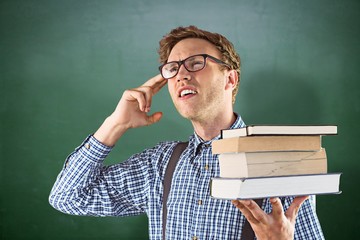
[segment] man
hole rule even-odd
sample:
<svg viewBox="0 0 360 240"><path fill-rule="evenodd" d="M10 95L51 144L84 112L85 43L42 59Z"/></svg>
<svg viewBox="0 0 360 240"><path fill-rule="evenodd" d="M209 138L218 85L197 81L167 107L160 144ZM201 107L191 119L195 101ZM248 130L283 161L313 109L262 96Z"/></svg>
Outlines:
<svg viewBox="0 0 360 240"><path fill-rule="evenodd" d="M240 116L234 113L233 105L239 84L240 74L240 59L231 43L222 35L201 30L193 26L175 28L160 41L160 60L163 65L159 68L161 73L147 81L141 86L124 92L115 110L104 122L93 136L89 136L68 158L53 188L49 198L52 206L65 213L80 215L111 216L125 216L146 213L149 219L149 239L162 239L162 197L164 173L171 154L177 142L166 142L134 155L124 162L111 166L104 166L103 161L121 136L130 129L157 123L162 117L161 111L149 115L153 96L167 84L169 93L176 108L183 117L190 120L194 128L194 134L190 136L188 145L182 154L174 172L171 190L167 202L166 239L240 239L245 219L249 221L258 239L323 239L321 228L314 210L307 197L265 199L261 209L253 200L239 201L227 201L210 198L209 183L211 178L219 175L218 157L211 152L211 140L219 139L220 129L244 127L244 124Z"/></svg>

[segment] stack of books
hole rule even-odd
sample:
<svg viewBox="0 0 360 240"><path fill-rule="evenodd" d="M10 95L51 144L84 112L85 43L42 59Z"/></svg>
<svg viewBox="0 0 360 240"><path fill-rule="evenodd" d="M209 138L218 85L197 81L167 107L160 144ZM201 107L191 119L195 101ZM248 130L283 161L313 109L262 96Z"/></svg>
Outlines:
<svg viewBox="0 0 360 240"><path fill-rule="evenodd" d="M293 196L320 194L340 193L340 179L341 173L327 173L327 157L325 149L321 144L321 138L325 135L337 135L337 126L332 125L312 126L285 126L263 125L254 125L238 129L232 129L222 130L222 139L213 141L212 146L213 154L219 154L220 177L212 178L210 188L212 197L222 199L252 199L270 197Z"/></svg>

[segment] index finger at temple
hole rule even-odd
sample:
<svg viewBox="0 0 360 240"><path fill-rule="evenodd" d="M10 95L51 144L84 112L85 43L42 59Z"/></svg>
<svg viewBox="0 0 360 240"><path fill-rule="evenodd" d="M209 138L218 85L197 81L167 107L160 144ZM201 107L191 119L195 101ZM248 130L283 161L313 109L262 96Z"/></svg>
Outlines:
<svg viewBox="0 0 360 240"><path fill-rule="evenodd" d="M159 86L161 86L161 87L166 84L166 79L163 78L161 74L159 74L157 75L145 82L142 86L146 86L148 87L155 88Z"/></svg>
<svg viewBox="0 0 360 240"><path fill-rule="evenodd" d="M167 81L167 80L162 78L162 81L157 82L153 88L153 93L157 93L159 91L166 85Z"/></svg>

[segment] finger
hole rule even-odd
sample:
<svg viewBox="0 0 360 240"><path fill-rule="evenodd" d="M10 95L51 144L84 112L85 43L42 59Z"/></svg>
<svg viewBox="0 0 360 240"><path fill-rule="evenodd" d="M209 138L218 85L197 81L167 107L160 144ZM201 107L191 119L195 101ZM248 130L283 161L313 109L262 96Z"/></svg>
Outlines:
<svg viewBox="0 0 360 240"><path fill-rule="evenodd" d="M249 209L239 200L233 200L231 201L234 206L239 209L248 221L251 222L257 223L257 221L254 217Z"/></svg>
<svg viewBox="0 0 360 240"><path fill-rule="evenodd" d="M145 104L143 110L141 111L148 112L149 112L152 104L152 100L153 94L151 87L146 86L142 86L136 89L136 91L138 91L142 93L145 100Z"/></svg>
<svg viewBox="0 0 360 240"><path fill-rule="evenodd" d="M145 112L149 112L151 107L153 94L151 88L147 86L140 86L140 87L133 89L129 90L131 97L136 99L138 101L140 110Z"/></svg>
<svg viewBox="0 0 360 240"><path fill-rule="evenodd" d="M149 87L153 89L154 93L157 93L165 84L166 86L167 80L162 77L161 74L159 74L154 77L150 79L141 86L144 86Z"/></svg>
<svg viewBox="0 0 360 240"><path fill-rule="evenodd" d="M137 101L140 111L144 111L146 110L147 102L145 95L143 91L140 91L136 89L131 89L133 90L127 90L126 89L125 94L129 96L125 98L127 99L125 100L132 101Z"/></svg>
<svg viewBox="0 0 360 240"><path fill-rule="evenodd" d="M310 196L302 196L298 197L295 197L293 201L287 210L285 216L292 222L294 222L297 216L299 210L302 205L309 197Z"/></svg>
<svg viewBox="0 0 360 240"><path fill-rule="evenodd" d="M261 208L254 200L246 200L245 203L245 205L250 211L254 217L257 223L258 222L266 224L267 222L267 215Z"/></svg>
<svg viewBox="0 0 360 240"><path fill-rule="evenodd" d="M140 90L141 88L143 92L144 91L147 104L145 107L145 112L149 112L151 107L152 101L152 97L158 92L166 85L167 81L167 80L163 78L159 73L158 75L152 78L139 87Z"/></svg>
<svg viewBox="0 0 360 240"><path fill-rule="evenodd" d="M153 86L155 83L160 82L162 81L163 77L162 78L161 74L157 74L157 75L147 80L142 86Z"/></svg>
<svg viewBox="0 0 360 240"><path fill-rule="evenodd" d="M162 80L158 82L152 87L153 91L154 95L155 94L161 90L167 83L167 80L163 78L162 79Z"/></svg>
<svg viewBox="0 0 360 240"><path fill-rule="evenodd" d="M162 112L157 112L155 113L150 116L148 116L147 121L148 125L149 125L159 122L163 115Z"/></svg>
<svg viewBox="0 0 360 240"><path fill-rule="evenodd" d="M243 213L248 221L255 224L261 222L266 222L266 215L264 211L252 200L239 200L236 202L235 203L236 200L234 200L233 204Z"/></svg>
<svg viewBox="0 0 360 240"><path fill-rule="evenodd" d="M270 198L270 202L272 205L272 213L274 216L275 217L282 217L284 213L283 207L281 202L279 198Z"/></svg>

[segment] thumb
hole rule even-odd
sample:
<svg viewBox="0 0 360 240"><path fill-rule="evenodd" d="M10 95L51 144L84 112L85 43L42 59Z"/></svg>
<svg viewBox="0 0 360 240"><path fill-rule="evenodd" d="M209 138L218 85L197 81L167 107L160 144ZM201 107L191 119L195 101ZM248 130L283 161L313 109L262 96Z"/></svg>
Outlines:
<svg viewBox="0 0 360 240"><path fill-rule="evenodd" d="M163 115L163 113L161 112L155 112L155 113L147 117L147 121L148 125L151 125L155 123L159 122Z"/></svg>

